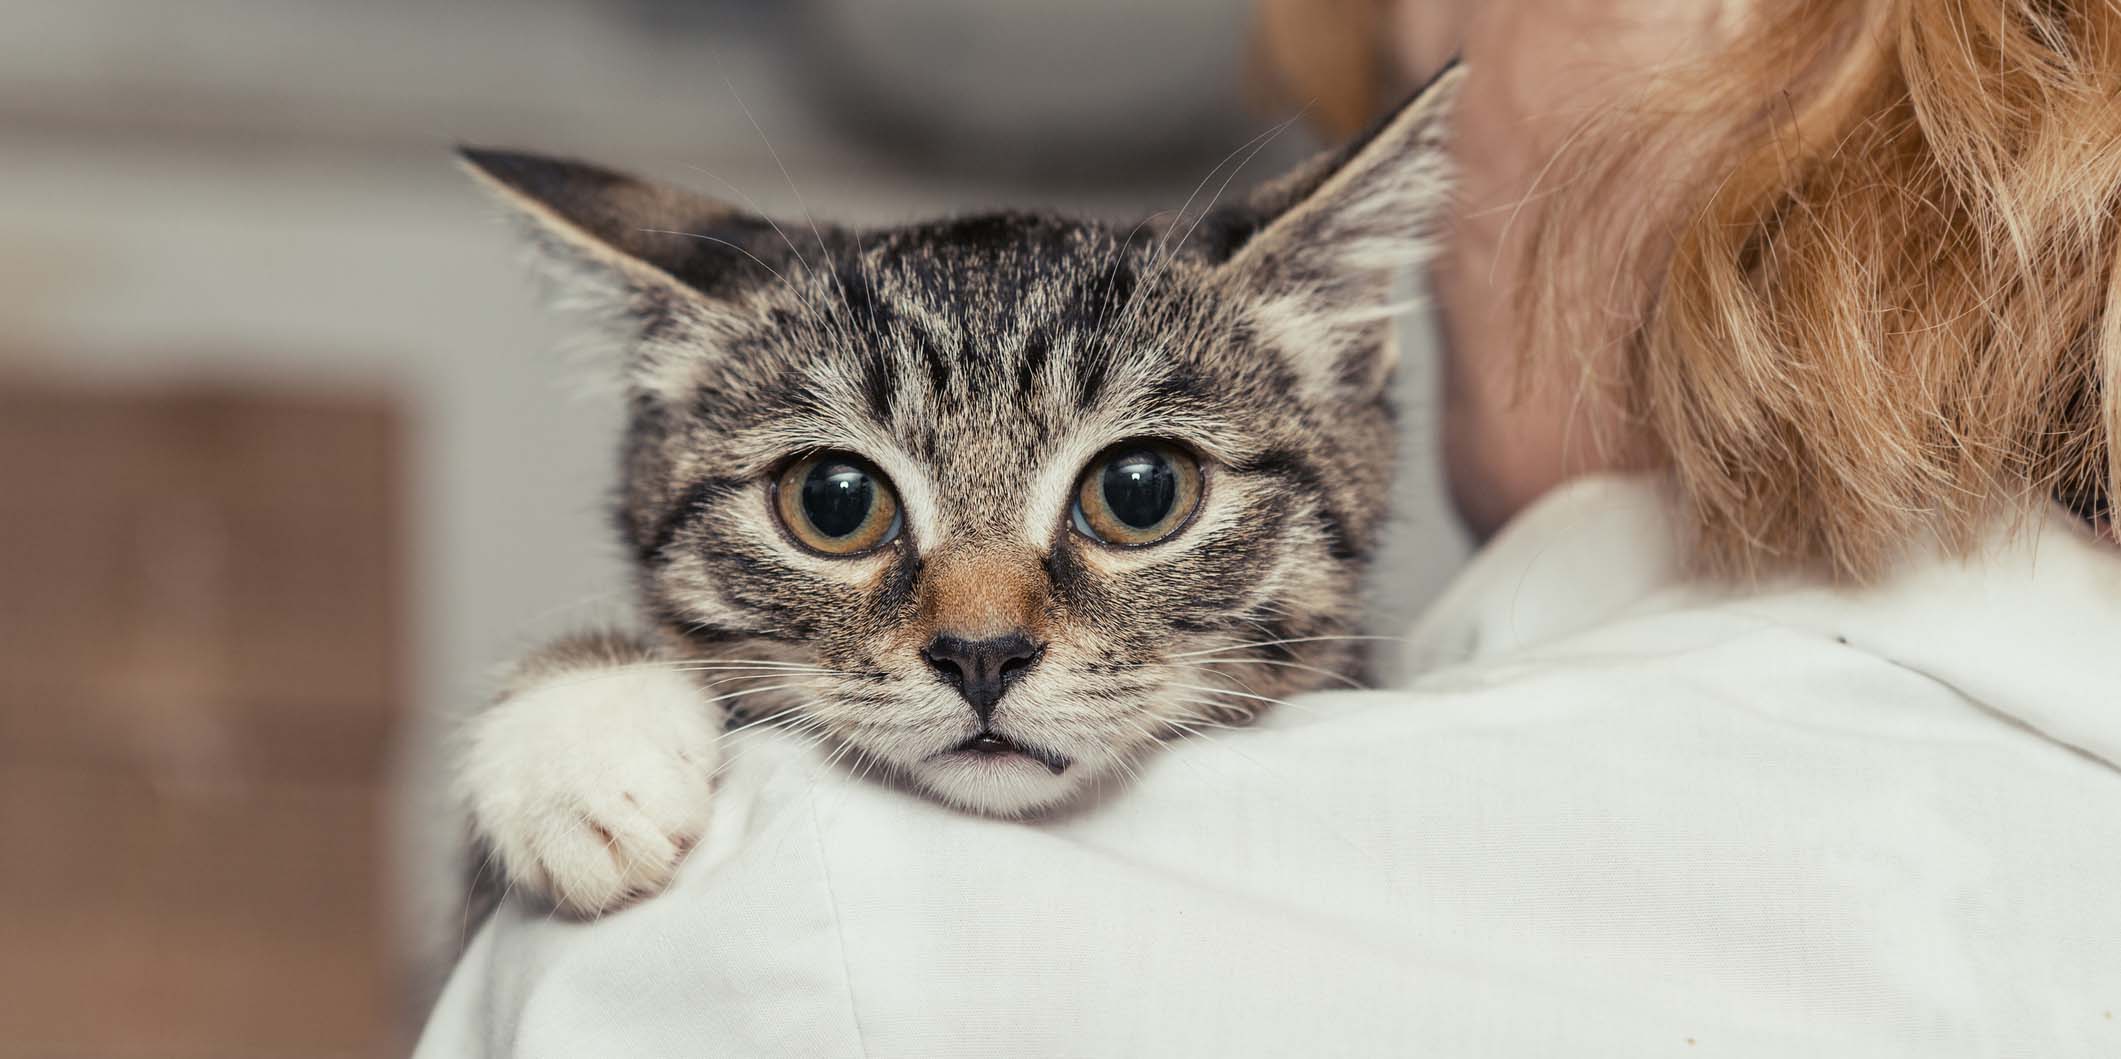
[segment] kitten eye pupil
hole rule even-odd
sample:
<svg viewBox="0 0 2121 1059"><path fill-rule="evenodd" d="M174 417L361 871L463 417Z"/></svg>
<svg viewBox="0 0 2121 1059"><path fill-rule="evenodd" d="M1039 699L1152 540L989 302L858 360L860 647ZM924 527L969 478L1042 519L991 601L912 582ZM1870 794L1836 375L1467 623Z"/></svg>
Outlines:
<svg viewBox="0 0 2121 1059"><path fill-rule="evenodd" d="M803 513L818 532L829 538L842 538L854 533L866 523L875 500L876 488L874 480L865 469L845 462L821 461L806 476L801 488Z"/></svg>
<svg viewBox="0 0 2121 1059"><path fill-rule="evenodd" d="M1103 473L1101 486L1106 506L1114 517L1129 527L1144 530L1157 526L1170 512L1177 498L1179 485L1177 473L1166 456L1153 450L1142 449L1121 454L1109 460Z"/></svg>

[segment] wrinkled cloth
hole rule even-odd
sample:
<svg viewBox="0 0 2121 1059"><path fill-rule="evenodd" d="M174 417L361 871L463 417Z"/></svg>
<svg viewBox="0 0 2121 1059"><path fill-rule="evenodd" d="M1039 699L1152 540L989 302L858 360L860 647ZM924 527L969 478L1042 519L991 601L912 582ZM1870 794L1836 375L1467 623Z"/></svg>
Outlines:
<svg viewBox="0 0 2121 1059"><path fill-rule="evenodd" d="M723 782L711 832L669 892L591 924L506 906L468 948L420 1043L419 1058L466 1057L1439 1056L2113 1056L2121 1045L2121 561L2063 516L2016 527L1976 560L1912 559L1884 583L1853 590L1792 583L1738 590L1691 583L1681 572L1675 523L1649 480L1605 477L1571 485L1524 514L1473 561L1403 645L1416 677L1398 689L1306 695L1248 728L1177 743L1144 764L1139 780L1061 817L1026 824L968 816L845 773L787 735L747 733Z"/></svg>

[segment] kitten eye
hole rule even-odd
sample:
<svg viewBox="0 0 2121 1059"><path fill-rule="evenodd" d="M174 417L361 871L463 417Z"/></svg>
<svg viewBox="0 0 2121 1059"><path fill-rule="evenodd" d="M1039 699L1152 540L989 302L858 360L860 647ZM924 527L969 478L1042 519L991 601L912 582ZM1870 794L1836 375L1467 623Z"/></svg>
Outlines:
<svg viewBox="0 0 2121 1059"><path fill-rule="evenodd" d="M888 543L898 536L902 524L897 499L881 473L868 462L846 453L825 452L800 460L782 472L775 486L775 508L784 526L804 546L825 555L839 557L858 555Z"/></svg>
<svg viewBox="0 0 2121 1059"><path fill-rule="evenodd" d="M1072 516L1076 530L1100 542L1120 546L1142 546L1165 539L1183 525L1197 506L1201 492L1201 470L1193 456L1174 446L1158 441L1139 440L1124 442L1107 450L1089 465L1079 486Z"/></svg>

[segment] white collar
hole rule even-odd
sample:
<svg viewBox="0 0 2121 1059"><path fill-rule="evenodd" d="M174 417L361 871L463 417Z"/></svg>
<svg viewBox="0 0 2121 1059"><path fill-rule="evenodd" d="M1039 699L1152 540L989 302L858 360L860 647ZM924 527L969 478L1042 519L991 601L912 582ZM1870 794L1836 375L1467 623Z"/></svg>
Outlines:
<svg viewBox="0 0 2121 1059"><path fill-rule="evenodd" d="M1595 476L1564 484L1517 517L1475 557L1416 627L1411 637L1409 671L1422 672L1443 663L1490 660L1593 631L1629 614L1743 605L1747 614L1837 638L1852 647L1929 677L2055 741L2121 768L2121 556L2059 510L1992 534L1992 543L1964 561L1933 552L1908 558L1878 584L1847 589L1789 579L1747 589L1690 581L1683 570L1681 535L1668 495L1651 476Z"/></svg>

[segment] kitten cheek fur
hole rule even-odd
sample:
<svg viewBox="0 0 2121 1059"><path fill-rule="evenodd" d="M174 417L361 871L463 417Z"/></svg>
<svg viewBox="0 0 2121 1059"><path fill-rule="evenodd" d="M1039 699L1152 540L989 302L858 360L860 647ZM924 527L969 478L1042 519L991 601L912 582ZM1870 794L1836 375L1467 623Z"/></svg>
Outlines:
<svg viewBox="0 0 2121 1059"><path fill-rule="evenodd" d="M1200 720L1245 719L1278 698L1352 674L1361 579L1386 511L1396 430L1386 399L1394 281L1428 253L1448 190L1444 120L1460 77L1452 70L1356 144L1321 157L1239 203L1128 227L1013 212L866 231L775 222L591 165L472 149L464 160L529 226L570 292L605 314L627 351L631 394L617 523L636 564L641 609L677 657L777 661L822 669L728 704L754 717L778 711L937 796L979 810L1018 814L1067 800L1098 776ZM1068 768L992 769L944 753L981 729L975 713L920 657L919 646L983 591L945 590L945 569L971 561L1002 563L966 584L1015 586L1009 612L1046 650L994 709L992 728L1068 762ZM1157 438L1201 453L1207 470L1201 510L1174 538L1134 551L1111 550L1067 529L1064 504L1088 454L1133 436ZM891 547L857 559L828 559L801 550L774 522L765 480L788 459L822 449L847 449L886 471L903 507L906 531Z"/></svg>

